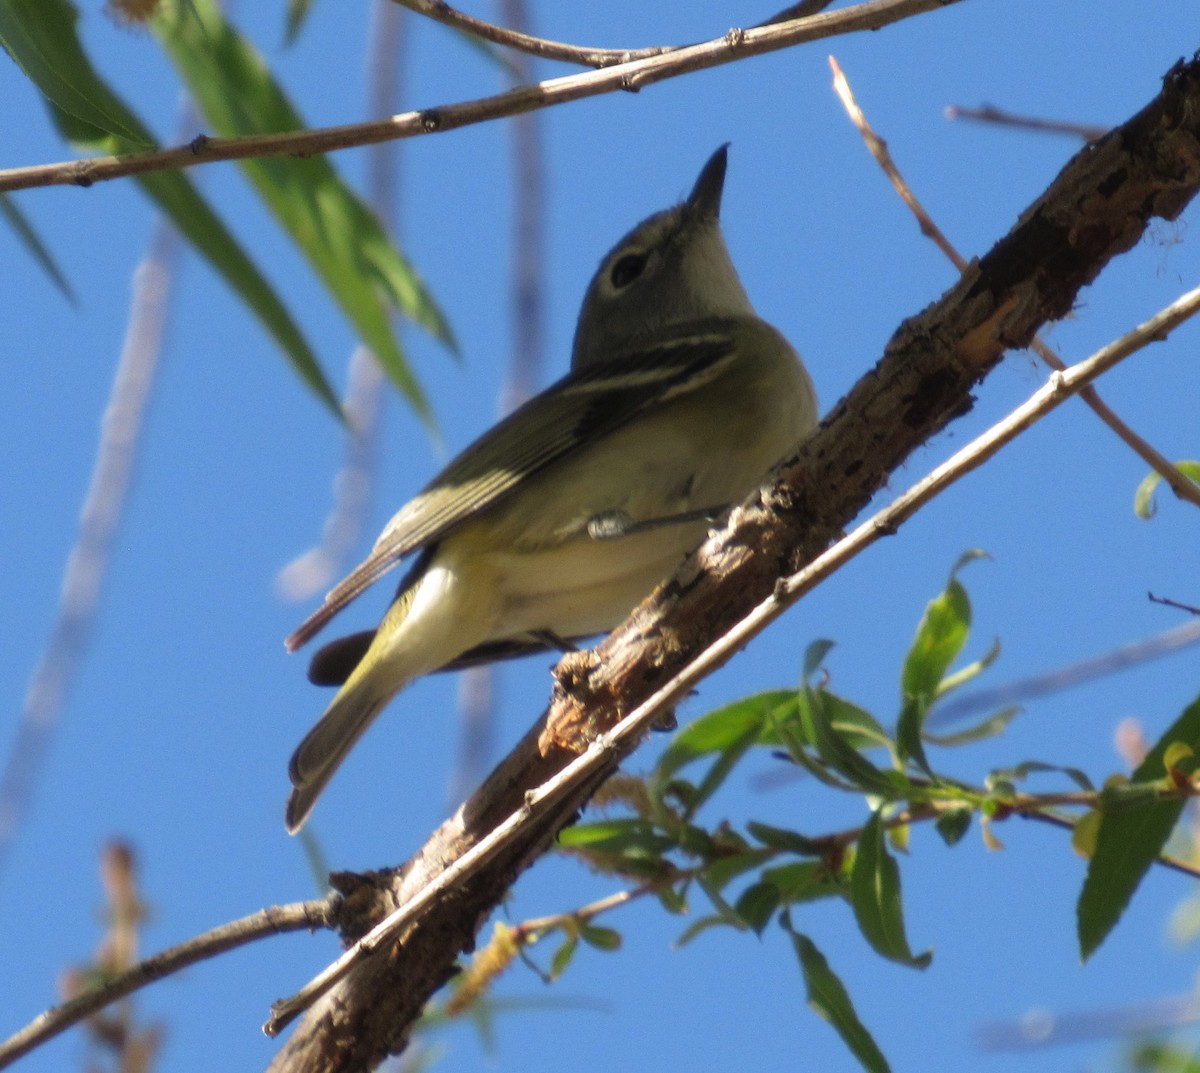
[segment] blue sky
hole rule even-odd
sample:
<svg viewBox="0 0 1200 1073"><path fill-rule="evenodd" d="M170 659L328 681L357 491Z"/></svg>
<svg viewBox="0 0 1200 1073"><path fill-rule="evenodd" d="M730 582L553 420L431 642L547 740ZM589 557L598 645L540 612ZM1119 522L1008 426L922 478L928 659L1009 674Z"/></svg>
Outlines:
<svg viewBox="0 0 1200 1073"><path fill-rule="evenodd" d="M98 942L96 852L112 836L134 843L153 916L143 933L148 953L257 908L315 894L301 846L281 826L288 755L326 702L280 643L312 605L286 605L272 589L277 570L317 538L342 454L341 433L221 281L188 254L172 300L168 340L96 629L24 825L0 874L0 1032L6 1035L53 1000L56 975ZM1163 72L1197 46L1194 0L1146 0L1141 4L972 0L876 33L820 43L654 86L556 108L539 117L546 163L548 381L564 371L579 300L598 259L637 220L683 196L716 145L733 143L721 219L751 300L805 355L825 410L874 362L897 324L938 297L955 276L888 187L832 93L826 57L832 51L920 197L965 254L983 253L1077 149L1073 141L947 121L946 106L984 104L1096 124L1120 123L1154 95ZM889 719L897 708L899 665L922 609L967 547L991 553L963 575L975 605L974 656L999 637L1004 653L986 680L994 685L1086 658L1177 624L1182 616L1146 601L1147 590L1196 603L1196 514L1167 496L1153 522L1134 518L1131 497L1146 468L1080 404L1068 405L815 592L701 689L682 719L754 690L793 685L808 641L831 637L833 687ZM910 940L936 954L923 974L884 963L867 948L845 906L819 905L796 914L839 972L894 1068L1106 1068L1116 1052L1109 1042L1019 1056L980 1053L972 1034L981 1024L1042 1008L1060 1012L1112 1007L1188 990L1195 952L1167 940L1166 917L1191 891L1181 876L1152 874L1108 944L1083 968L1074 943L1074 905L1084 869L1060 831L1013 821L997 830L1007 850L986 852L975 830L956 850L918 830L904 872ZM0 431L0 548L8 607L0 628L0 748L6 748L51 625L128 311L132 275L153 228L153 211L131 182L27 192L19 200L65 268L80 299L71 309L4 230L0 314L10 387ZM717 1068L752 1063L764 1071L855 1068L840 1040L805 1008L803 985L786 937L712 932L676 951L680 922L641 904L607 920L627 937L620 955L584 952L555 989L516 967L498 991L512 1001L579 1003L501 1017L493 1056L466 1025L437 1037L448 1069L561 1070L564 1039L579 1069ZM399 145L403 245L442 304L462 344L460 364L414 330L404 334L442 430L442 451L394 395L386 407L378 490L358 552L440 463L493 421L510 341L511 130L494 122ZM311 823L333 867L357 871L402 861L445 815L458 742L453 677L418 682L392 706L336 778ZM275 1051L258 1030L272 1000L295 989L338 952L328 934L260 943L155 986L138 999L142 1016L167 1023L164 1070L253 1069ZM1025 759L1078 764L1099 780L1122 765L1111 744L1118 722L1136 715L1153 738L1197 695L1197 651L1032 704L1002 739L946 759L964 779ZM238 5L233 16L264 52L312 124L362 119L369 5L318 4L297 46L282 49L282 4ZM1066 361L1078 360L1196 284L1200 267L1190 210L1113 265L1048 337ZM193 173L287 300L340 389L354 336L232 164ZM1190 325L1105 378L1101 393L1169 457L1197 457L1200 326ZM744 1L657 5L611 0L601 4L532 4L537 31L556 39L621 47L706 39L771 13ZM165 140L175 140L179 86L156 44L86 5L81 29L101 69ZM487 95L500 87L497 69L440 28L409 20L407 107ZM800 783L769 790L747 774L709 814L784 819L813 834L862 820L864 804ZM1029 356L1015 354L980 387L973 412L916 454L890 484L898 492L1035 390L1043 377ZM4 168L65 158L32 87L3 60ZM616 885L563 861L547 861L519 883L507 911L512 920L562 911L612 892ZM545 704L548 660L532 658L497 673L496 749L515 740ZM84 1044L72 1033L23 1063L31 1071L80 1067ZM346 614L348 628L374 623L382 592ZM364 153L339 154L336 165L361 184ZM628 767L644 771L662 744L653 741Z"/></svg>

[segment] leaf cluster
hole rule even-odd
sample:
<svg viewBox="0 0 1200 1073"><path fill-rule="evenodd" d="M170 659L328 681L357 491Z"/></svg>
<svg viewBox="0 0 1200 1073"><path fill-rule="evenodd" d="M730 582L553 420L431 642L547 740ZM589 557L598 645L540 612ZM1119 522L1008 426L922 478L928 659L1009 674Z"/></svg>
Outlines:
<svg viewBox="0 0 1200 1073"><path fill-rule="evenodd" d="M428 404L391 325L392 314L397 311L454 349L451 329L415 270L390 239L378 218L325 157L245 159L239 164L261 200L315 272L358 335L417 411L429 421ZM71 0L0 0L0 44L44 95L49 115L64 140L87 152L123 155L146 153L158 144L150 129L92 65L77 31L79 12ZM213 0L162 0L144 14L144 24L162 46L214 135L228 137L304 129L305 121L252 43L237 30ZM160 171L135 176L142 189L251 310L278 345L295 372L334 412L340 412L336 395L295 318L257 264L194 183L182 171ZM69 297L68 281L12 197L2 196L0 212L29 251Z"/></svg>
<svg viewBox="0 0 1200 1073"><path fill-rule="evenodd" d="M848 991L817 946L793 923L807 902L831 898L846 903L861 935L882 958L923 970L932 960L931 950L914 951L905 930L899 850L907 852L912 824L930 821L947 846L959 844L977 816L986 846L1001 849L993 826L1013 815L1032 816L1076 828L1075 847L1091 857L1078 908L1081 957L1088 958L1111 930L1151 864L1157 860L1187 801L1193 796L1192 751L1200 746L1200 699L1171 727L1130 778L1113 778L1100 790L1077 768L1031 760L988 773L977 786L950 775L935 761L947 750L1000 734L1018 710L996 711L956 734L931 734L925 724L939 701L979 676L999 657L998 643L981 657L957 667L970 636L971 604L958 572L981 553L971 551L955 565L945 589L927 604L901 669L899 710L887 723L831 689L824 665L832 644L821 640L808 647L800 687L759 693L712 712L678 731L652 772L643 780L621 775L598 800L611 814L572 826L559 835L560 850L634 884L634 895L654 895L670 914L690 914L697 899L706 907L679 934L679 945L720 927L762 935L773 920L790 935L813 1009L832 1024L866 1070L886 1070L886 1059L856 1014ZM817 834L786 823L705 821L702 814L736 769L755 754L786 764L829 788L863 798L865 822L849 830ZM546 977L559 976L583 942L602 949L617 949L621 935L604 928L604 942L592 942L586 933L594 914L585 908L536 933L539 939L558 928L563 938ZM1026 780L1050 776L1059 788L1037 794L1020 789Z"/></svg>

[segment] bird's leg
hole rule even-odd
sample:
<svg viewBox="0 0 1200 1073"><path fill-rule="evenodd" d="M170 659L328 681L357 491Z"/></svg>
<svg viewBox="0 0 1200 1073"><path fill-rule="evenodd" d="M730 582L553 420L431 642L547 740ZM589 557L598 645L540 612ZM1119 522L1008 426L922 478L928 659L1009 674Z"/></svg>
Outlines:
<svg viewBox="0 0 1200 1073"><path fill-rule="evenodd" d="M703 521L712 523L728 509L728 503L655 518L636 521L624 510L608 511L594 516L587 522L587 532L590 538L599 541L614 540L662 527Z"/></svg>
<svg viewBox="0 0 1200 1073"><path fill-rule="evenodd" d="M564 653L569 653L579 651L578 647L573 641L561 637L552 631L547 629L529 631L529 636L549 648Z"/></svg>

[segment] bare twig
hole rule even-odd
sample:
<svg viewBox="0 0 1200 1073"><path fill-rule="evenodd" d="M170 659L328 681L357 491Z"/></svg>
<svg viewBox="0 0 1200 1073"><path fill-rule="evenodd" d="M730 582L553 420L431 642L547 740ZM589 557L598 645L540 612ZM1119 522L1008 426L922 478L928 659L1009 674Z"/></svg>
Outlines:
<svg viewBox="0 0 1200 1073"><path fill-rule="evenodd" d="M1152 602L1171 607L1178 610L1182 610L1194 615L1200 615L1200 607L1195 606L1180 602L1168 597L1158 596L1152 593L1148 593L1148 599Z"/></svg>
<svg viewBox="0 0 1200 1073"><path fill-rule="evenodd" d="M85 186L126 176L186 168L210 162L285 155L308 156L395 139L442 132L620 90L635 91L667 79L833 36L878 29L894 22L946 7L963 0L869 0L851 7L790 22L745 30L732 30L717 39L626 64L526 85L486 98L408 112L384 120L308 130L219 138L198 137L185 146L123 156L105 156L0 171L0 191L64 184Z"/></svg>
<svg viewBox="0 0 1200 1073"><path fill-rule="evenodd" d="M485 41L511 48L523 54L595 68L601 68L664 54L684 46L650 46L624 49L578 46L529 35L516 21L506 16L509 27L491 23L453 8L443 0L391 0L416 13ZM804 0L754 25L767 26L811 17L830 6L833 0Z"/></svg>
<svg viewBox="0 0 1200 1073"><path fill-rule="evenodd" d="M927 725L931 728L944 726L973 714L992 709L1004 708L1069 688L1176 652L1200 642L1200 621L1185 623L1151 637L1124 646L1095 658L1085 660L1012 683L978 691L939 704L930 715Z"/></svg>
<svg viewBox="0 0 1200 1073"><path fill-rule="evenodd" d="M132 848L125 843L115 842L104 846L101 855L101 877L107 900L105 916L107 931L90 965L71 968L60 977L60 993L69 1001L92 989L97 976L107 979L126 971L135 963L141 926L148 913L138 891L136 861ZM128 1073L143 1072L151 1069L163 1036L162 1026L157 1024L141 1025L136 1018L132 1001L121 1001L115 1010L102 1013L98 1011L87 1018L88 1042L95 1051L109 1059L113 1068Z"/></svg>
<svg viewBox="0 0 1200 1073"><path fill-rule="evenodd" d="M43 761L86 650L138 452L144 414L153 387L166 329L169 300L181 246L176 232L166 220L159 217L143 259L135 271L126 334L103 419L90 482L80 514L79 531L65 567L55 622L43 653L28 686L15 739L0 778L0 862L7 853L43 767Z"/></svg>
<svg viewBox="0 0 1200 1073"><path fill-rule="evenodd" d="M1028 131L1069 135L1087 142L1098 140L1109 128L1101 126L1046 119L1040 117L1022 116L991 106L976 108L961 106L950 106L945 111L946 117L951 120L962 119L1013 127Z"/></svg>
<svg viewBox="0 0 1200 1073"><path fill-rule="evenodd" d="M514 410L535 392L545 361L545 237L544 214L545 195L543 150L540 117L536 112L517 117L511 126L514 204L510 277L513 314L513 336L498 407L501 417ZM487 664L464 669L459 678L458 700L461 733L458 754L450 784L450 798L453 803L465 798L487 769L492 753L496 671ZM524 0L502 0L501 9L504 19L513 29L524 33L531 23ZM517 54L509 70L514 82L529 81L533 76L533 64L529 55Z"/></svg>
<svg viewBox="0 0 1200 1073"><path fill-rule="evenodd" d="M1058 827L1067 830L1073 830L1074 825L1070 819L1053 813L1036 810L1025 810L1013 809L1024 818ZM1179 858L1162 853L1155 860L1155 864L1168 870L1194 878L1200 878L1200 869Z"/></svg>
<svg viewBox="0 0 1200 1073"><path fill-rule="evenodd" d="M221 926L142 961L97 987L41 1014L27 1026L0 1044L0 1069L5 1068L35 1048L104 1007L151 983L193 964L260 939L287 932L330 927L339 898L332 895L323 899L266 909Z"/></svg>
<svg viewBox="0 0 1200 1073"><path fill-rule="evenodd" d="M1139 1038L1196 1023L1200 1018L1200 999L1193 992L1181 995L1118 1007L1078 1012L1059 1013L1043 1009L1032 1009L1017 1021L997 1021L985 1023L975 1033L977 1045L984 1051L1025 1051L1119 1037ZM1140 1068L1188 1070L1194 1058L1189 1051L1189 1060L1174 1066L1165 1062L1148 1063Z"/></svg>
<svg viewBox="0 0 1200 1073"><path fill-rule="evenodd" d="M509 19L514 29L491 23L460 11L441 0L391 0L414 12L483 40L510 48L524 54L595 68L601 68L659 55L672 50L676 46L655 46L632 49L595 48L573 45L533 36L525 32Z"/></svg>
<svg viewBox="0 0 1200 1073"><path fill-rule="evenodd" d="M358 346L351 356L343 409L347 419L343 463L333 482L333 505L322 528L320 540L281 569L276 578L276 591L287 600L302 601L329 587L360 538L374 491L377 461L377 432L385 378L375 357L367 347ZM401 95L400 85L403 13L394 4L381 0L374 5L368 57L368 106L371 117L391 115ZM397 146L382 142L369 148L367 163L367 201L390 235L396 235L397 178Z"/></svg>
<svg viewBox="0 0 1200 1073"><path fill-rule="evenodd" d="M870 152L919 223L922 233L929 237L960 272L965 271L967 263L928 213L898 169L885 142L873 129L857 102L846 78L836 59L831 56L829 62L834 74L834 87L848 114L866 143ZM1111 430L1161 476L1177 497L1200 507L1200 487L1118 417L1091 386L1080 392L1082 399ZM1035 337L1029 345L1050 368L1061 371L1067 367L1040 338Z"/></svg>

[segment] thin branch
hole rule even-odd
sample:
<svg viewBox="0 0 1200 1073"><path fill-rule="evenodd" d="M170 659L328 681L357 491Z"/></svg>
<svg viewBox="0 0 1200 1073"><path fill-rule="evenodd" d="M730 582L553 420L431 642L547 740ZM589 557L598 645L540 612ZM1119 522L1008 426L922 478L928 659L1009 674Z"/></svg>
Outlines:
<svg viewBox="0 0 1200 1073"><path fill-rule="evenodd" d="M97 978L108 979L129 969L136 961L141 926L147 918L148 910L138 891L136 859L132 848L125 843L113 842L102 848L100 870L107 903L104 914L107 930L90 964L68 968L60 977L59 990L64 999L73 999L92 989ZM164 1034L162 1026L153 1022L143 1028L136 1018L132 1001L121 1001L115 1010L102 1014L98 1012L87 1018L86 1032L89 1049L105 1059L103 1064L120 1071L146 1071L152 1068Z"/></svg>
<svg viewBox="0 0 1200 1073"><path fill-rule="evenodd" d="M1107 127L1074 122L1051 120L1040 117L1022 116L991 106L976 108L961 106L950 106L945 109L946 118L953 120L962 119L1013 127L1021 130L1069 135L1087 142L1098 140L1108 131Z"/></svg>
<svg viewBox="0 0 1200 1073"><path fill-rule="evenodd" d="M523 54L595 68L601 68L665 54L684 46L651 46L625 49L599 48L573 45L531 35L519 28L521 24L509 17L510 27L501 26L462 12L442 0L390 0L416 13L484 41L510 48ZM829 7L833 0L804 0L756 24L755 28L811 17Z"/></svg>
<svg viewBox="0 0 1200 1073"><path fill-rule="evenodd" d="M673 50L678 46L655 46L632 49L595 48L573 45L533 36L518 29L512 29L491 23L460 11L441 0L391 0L395 3L416 13L485 41L510 48L522 53L546 59L555 60L592 68L601 68L660 55Z"/></svg>
<svg viewBox="0 0 1200 1073"><path fill-rule="evenodd" d="M1174 608L1175 609L1185 611L1193 615L1200 615L1200 607L1195 606L1180 602L1168 597L1158 596L1152 593L1148 593L1148 598L1151 602Z"/></svg>
<svg viewBox="0 0 1200 1073"><path fill-rule="evenodd" d="M514 930L521 938L535 940L547 932L561 928L563 924L572 921L588 922L605 913L650 894L655 893L662 888L662 880L643 884L635 888L619 891L569 912L556 914L520 922Z"/></svg>
<svg viewBox="0 0 1200 1073"><path fill-rule="evenodd" d="M1200 878L1200 869L1179 858L1161 852L1154 863L1164 868L1194 878ZM1024 818L1073 831L1074 825L1069 819L1052 813L1035 810L1024 811L1020 810L1014 810Z"/></svg>
<svg viewBox="0 0 1200 1073"><path fill-rule="evenodd" d="M126 156L108 156L0 170L0 191L66 184L86 186L126 176L181 169L212 162L284 155L308 156L390 140L437 133L620 90L636 91L660 81L833 36L879 29L897 21L944 8L963 0L869 0L851 7L790 22L747 30L731 30L718 39L626 64L526 85L489 97L404 113L382 120L324 128L226 138L198 137L187 145Z"/></svg>
<svg viewBox="0 0 1200 1073"><path fill-rule="evenodd" d="M284 599L298 602L328 588L337 575L344 572L344 562L360 539L374 492L378 457L378 428L385 377L372 351L360 345L352 352L342 410L347 417L343 462L333 482L333 503L316 544L287 563L276 576L275 589ZM400 86L403 12L385 0L378 0L374 6L368 50L368 111L372 117L391 115L401 96ZM397 235L397 146L382 142L371 147L367 155L367 201L390 235Z"/></svg>
<svg viewBox="0 0 1200 1073"><path fill-rule="evenodd" d="M1081 661L1015 682L977 691L940 703L931 713L926 725L931 728L941 727L982 711L1007 707L1070 688L1173 653L1200 642L1200 621L1184 623L1149 638L1131 643L1097 657Z"/></svg>
<svg viewBox="0 0 1200 1073"><path fill-rule="evenodd" d="M892 158L886 142L873 129L855 98L843 71L835 58L831 56L829 62L834 74L834 87L851 120L859 131L872 155L891 182L894 188L916 218L923 234L930 238L961 273L967 269L967 262L948 239L913 192ZM1091 386L1080 392L1081 398L1111 430L1161 476L1178 498L1200 507L1200 487L1186 476L1169 460L1129 427L1101 398ZM1061 371L1067 367L1042 340L1035 336L1029 346L1053 369Z"/></svg>
<svg viewBox="0 0 1200 1073"><path fill-rule="evenodd" d="M35 1048L108 1005L151 983L196 963L257 940L286 932L331 927L339 900L335 894L323 899L269 908L213 929L144 960L93 989L43 1013L0 1045L0 1069L5 1068Z"/></svg>
<svg viewBox="0 0 1200 1073"><path fill-rule="evenodd" d="M1061 1013L1040 1009L1031 1010L1017 1021L996 1021L983 1024L975 1033L977 1045L984 1051L1025 1051L1122 1037L1124 1050L1131 1038L1140 1038L1195 1024L1200 1018L1200 1000L1193 992L1181 995L1113 1008ZM1145 1064L1129 1062L1130 1068L1188 1071L1195 1068L1194 1054L1189 1053L1189 1060L1176 1064L1164 1060Z"/></svg>
<svg viewBox="0 0 1200 1073"><path fill-rule="evenodd" d="M79 530L64 570L56 616L49 639L27 687L15 740L0 776L0 863L7 854L41 773L52 735L56 730L88 644L138 452L145 411L153 389L166 330L169 302L177 270L180 241L172 226L160 216L141 262L135 270L125 337L103 418L91 476L80 514Z"/></svg>
<svg viewBox="0 0 1200 1073"><path fill-rule="evenodd" d="M541 377L546 358L545 265L545 195L543 143L539 113L530 113L516 118L510 126L513 173L513 219L510 276L513 334L504 382L500 388L498 414L503 417L526 401L533 393ZM451 780L449 797L452 803L463 799L480 780L491 761L494 734L496 670L488 664L465 669L459 677L457 702L460 716L460 742ZM502 0L501 11L508 25L523 33L531 23L525 0ZM518 53L508 71L514 82L526 82L533 78L533 62L528 55Z"/></svg>

